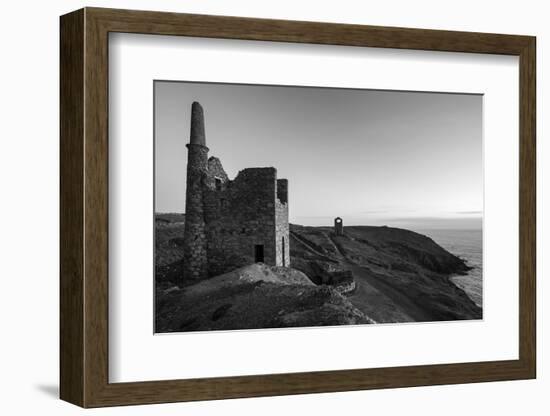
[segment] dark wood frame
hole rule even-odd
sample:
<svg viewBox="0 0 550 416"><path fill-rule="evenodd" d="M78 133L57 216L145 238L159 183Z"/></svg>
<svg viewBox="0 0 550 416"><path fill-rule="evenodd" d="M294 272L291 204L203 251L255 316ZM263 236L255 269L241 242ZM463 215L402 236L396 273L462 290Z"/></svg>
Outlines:
<svg viewBox="0 0 550 416"><path fill-rule="evenodd" d="M60 328L60 395L63 400L85 407L90 407L341 391L536 378L536 286L535 268L536 238L535 117L536 95L535 84L536 42L534 37L524 36L337 24L91 8L85 8L60 17L60 55L61 77L60 104L61 155ZM357 46L511 55L520 56L520 141L520 179L519 356L518 360L331 371L128 383L108 383L108 36L109 32L117 32Z"/></svg>

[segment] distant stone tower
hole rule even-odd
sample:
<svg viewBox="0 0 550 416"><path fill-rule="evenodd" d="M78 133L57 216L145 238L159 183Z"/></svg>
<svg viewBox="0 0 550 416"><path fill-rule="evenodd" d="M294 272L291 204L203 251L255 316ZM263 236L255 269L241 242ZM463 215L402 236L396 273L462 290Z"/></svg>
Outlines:
<svg viewBox="0 0 550 416"><path fill-rule="evenodd" d="M193 101L191 115L190 141L187 145L188 153L185 220L184 235L184 275L186 280L202 279L207 277L207 242L205 228L203 197L203 182L207 176L208 156L208 149L206 145L203 108L198 102Z"/></svg>
<svg viewBox="0 0 550 416"><path fill-rule="evenodd" d="M335 235L339 236L343 236L344 235L343 228L343 222L342 218L338 217L334 219L334 227Z"/></svg>

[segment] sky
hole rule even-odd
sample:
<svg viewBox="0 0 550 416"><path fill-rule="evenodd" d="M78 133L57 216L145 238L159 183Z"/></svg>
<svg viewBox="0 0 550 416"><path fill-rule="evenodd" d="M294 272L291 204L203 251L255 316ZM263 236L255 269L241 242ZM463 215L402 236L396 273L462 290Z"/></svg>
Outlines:
<svg viewBox="0 0 550 416"><path fill-rule="evenodd" d="M476 229L481 227L483 203L482 150L482 95L323 88L155 81L155 212L185 212L186 165L192 101L199 101L204 108L206 140L210 156L219 157L229 177L234 178L239 171L248 167L276 167L279 178L287 178L289 182L289 213L291 223L306 225L332 225L334 217L341 216L345 225L382 225L418 229Z"/></svg>

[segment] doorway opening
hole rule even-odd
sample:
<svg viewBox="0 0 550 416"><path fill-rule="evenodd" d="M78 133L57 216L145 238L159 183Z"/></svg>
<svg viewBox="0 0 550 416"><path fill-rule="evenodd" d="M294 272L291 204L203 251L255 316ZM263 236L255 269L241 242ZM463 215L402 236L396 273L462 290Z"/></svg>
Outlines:
<svg viewBox="0 0 550 416"><path fill-rule="evenodd" d="M264 245L255 245L255 261L256 263L260 262L264 262Z"/></svg>
<svg viewBox="0 0 550 416"><path fill-rule="evenodd" d="M285 247L285 237L282 237L282 266L285 267L286 265Z"/></svg>

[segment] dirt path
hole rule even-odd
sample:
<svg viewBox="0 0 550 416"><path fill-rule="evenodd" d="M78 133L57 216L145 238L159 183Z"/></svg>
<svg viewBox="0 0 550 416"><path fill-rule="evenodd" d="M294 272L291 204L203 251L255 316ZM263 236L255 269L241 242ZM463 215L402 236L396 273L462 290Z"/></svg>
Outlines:
<svg viewBox="0 0 550 416"><path fill-rule="evenodd" d="M338 261L320 252L316 249L310 244L302 237L298 234L291 231L290 233L290 237L303 246L308 250L311 252L324 259L331 262L338 262Z"/></svg>
<svg viewBox="0 0 550 416"><path fill-rule="evenodd" d="M429 314L421 308L416 305L410 298L394 288L384 280L384 276L378 275L363 267L355 265L349 265L352 271L357 284L360 288L366 284L374 288L391 301L388 306L393 305L385 312L391 316L398 315L404 315L410 317L404 321L427 321L432 320ZM349 298L351 302L359 305L362 301L362 293L357 291Z"/></svg>
<svg viewBox="0 0 550 416"><path fill-rule="evenodd" d="M363 275L362 271L357 271L352 268L350 268L354 273L354 277L356 285L356 289L352 294L348 296L348 300L357 308L378 323L407 322L412 322L415 320L405 312L401 306L383 292L370 283L370 279L366 279Z"/></svg>
<svg viewBox="0 0 550 416"><path fill-rule="evenodd" d="M349 260L332 235L328 234L328 238L332 241L339 253L345 261L346 267L352 270L356 282L357 288L352 295L347 298L358 308L378 322L391 322L424 321L430 320L430 315L425 311L419 307L407 296L387 282L386 277L375 273L366 267L361 266Z"/></svg>

